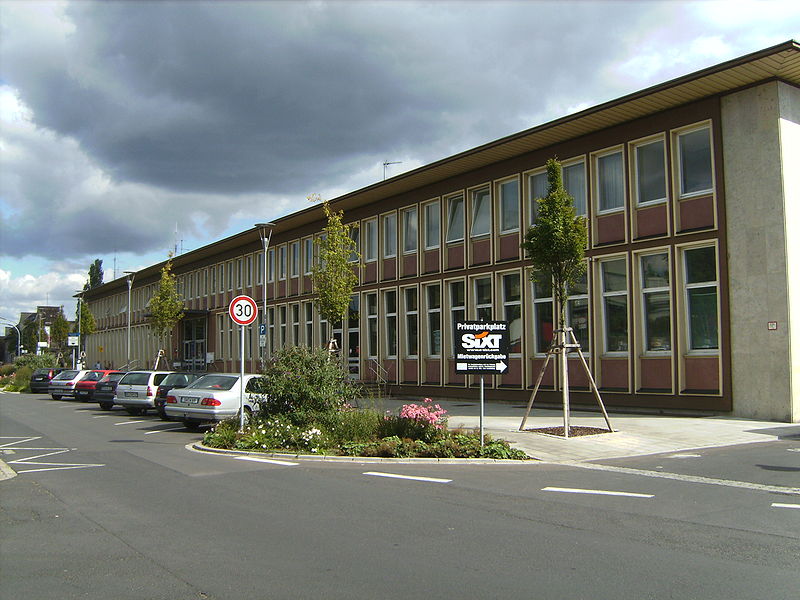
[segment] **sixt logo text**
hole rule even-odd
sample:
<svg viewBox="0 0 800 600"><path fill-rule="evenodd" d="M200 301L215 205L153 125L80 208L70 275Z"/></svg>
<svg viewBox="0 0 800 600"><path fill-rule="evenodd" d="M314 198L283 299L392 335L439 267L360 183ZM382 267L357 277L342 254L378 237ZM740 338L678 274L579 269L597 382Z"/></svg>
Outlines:
<svg viewBox="0 0 800 600"><path fill-rule="evenodd" d="M491 334L487 331L477 334L467 333L462 335L461 340L463 349L488 349L499 350L502 337L500 334Z"/></svg>

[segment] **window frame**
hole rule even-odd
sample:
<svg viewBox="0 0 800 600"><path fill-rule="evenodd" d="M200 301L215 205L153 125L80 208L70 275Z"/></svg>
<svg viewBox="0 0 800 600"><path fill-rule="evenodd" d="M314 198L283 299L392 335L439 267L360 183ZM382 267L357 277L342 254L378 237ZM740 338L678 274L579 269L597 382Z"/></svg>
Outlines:
<svg viewBox="0 0 800 600"><path fill-rule="evenodd" d="M523 292L523 279L519 270L511 271L497 273L499 284L502 318L509 323L509 355L518 357L522 355L524 346L523 340L524 336ZM520 326L518 342L519 346L519 351L515 352L513 350L515 343L512 337L512 326L513 321L509 319L508 310L512 306L518 306ZM508 287L506 282L508 277L516 277L519 296L518 300L508 300Z"/></svg>
<svg viewBox="0 0 800 600"><path fill-rule="evenodd" d="M631 173L631 194L633 198L635 207L640 208L659 205L667 203L669 199L669 194L668 151L665 134L656 135L630 142L629 145L630 167ZM640 162L639 153L639 149L644 147L652 145L662 143L663 157L663 174L664 182L663 197L651 200L644 201L640 200L640 172L639 168Z"/></svg>
<svg viewBox="0 0 800 600"><path fill-rule="evenodd" d="M448 245L462 243L465 241L466 226L465 215L465 199L463 193L449 195L445 200L447 209L447 222L445 234L445 243ZM452 207L458 205L461 218L461 223L460 232L456 230L454 234L461 237L451 237L451 231L455 231L451 227L453 220L454 213Z"/></svg>
<svg viewBox="0 0 800 600"><path fill-rule="evenodd" d="M534 226L536 222L538 213L538 206L536 200L539 196L534 196L535 192L535 187L533 182L534 178L540 177L544 177L545 188L543 197L546 197L548 184L547 181L547 173L546 168L542 166L524 173L524 191L526 210L526 222L528 227Z"/></svg>
<svg viewBox="0 0 800 600"><path fill-rule="evenodd" d="M646 356L657 356L666 357L672 355L674 348L673 340L674 332L672 315L673 307L672 256L669 248L659 248L635 254L637 263L640 312L642 354ZM670 331L669 329L669 348L661 350L652 350L648 348L648 328L646 295L651 294L663 294L665 291L668 295L669 302L668 306ZM644 258L657 255L667 255L667 274L669 279L666 285L650 287L645 287L645 275L642 262Z"/></svg>
<svg viewBox="0 0 800 600"><path fill-rule="evenodd" d="M676 181L675 182L676 196L680 200L711 195L715 193L716 184L715 178L714 142L712 125L711 121L706 121L697 123L671 131L673 143L674 160ZM684 170L681 149L681 138L688 135L702 130L707 130L709 143L709 151L710 187L705 189L686 193L683 190L683 172Z"/></svg>
<svg viewBox="0 0 800 600"><path fill-rule="evenodd" d="M402 232L402 241L400 244L402 247L404 255L411 255L417 253L419 245L419 223L417 206L411 206L401 210ZM414 229L413 236L409 235L408 226L412 221L408 217L413 214L413 223ZM408 248L408 241L413 239L413 248Z"/></svg>
<svg viewBox="0 0 800 600"><path fill-rule="evenodd" d="M419 323L419 290L417 286L401 287L401 298L403 303L404 323L403 339L404 343L404 358L411 359L419 359L419 334L420 330ZM410 322L415 321L415 326L416 334L413 341L416 351L412 353L410 350L412 340ZM414 304L413 308L409 306L409 293L413 294Z"/></svg>
<svg viewBox="0 0 800 600"><path fill-rule="evenodd" d="M381 257L384 259L396 258L398 250L398 241L397 212L391 212L382 214L380 218L381 240ZM393 226L386 225L393 221ZM389 236L387 232L394 234Z"/></svg>
<svg viewBox="0 0 800 600"><path fill-rule="evenodd" d="M630 314L629 269L627 255L615 255L601 258L598 262L599 294L601 299L599 308L601 315L600 319L602 340L603 356L616 357L627 357L630 353L631 342L630 338L631 330ZM608 346L609 328L608 307L607 298L625 297L626 332L625 333L627 350L610 350ZM625 290L606 291L606 273L603 267L606 263L623 261L625 276Z"/></svg>
<svg viewBox="0 0 800 600"><path fill-rule="evenodd" d="M374 217L364 221L363 224L365 234L363 237L364 251L364 255L363 259L365 263L377 262L378 258L378 217Z"/></svg>
<svg viewBox="0 0 800 600"><path fill-rule="evenodd" d="M592 154L592 159L594 175L593 178L596 214L599 216L619 213L626 210L627 195L626 168L625 152L623 147L618 146L616 147L602 150ZM602 208L603 197L601 193L601 176L600 161L615 155L620 155L620 164L619 171L622 188L621 193L621 205L608 208Z"/></svg>
<svg viewBox="0 0 800 600"><path fill-rule="evenodd" d="M389 359L398 359L399 334L398 323L398 301L396 288L390 288L381 290L381 307L383 310L383 321L386 334L384 342L383 349L385 351L384 358ZM394 312L390 311L388 298L393 295L394 299ZM392 342L394 342L394 352L392 352Z"/></svg>
<svg viewBox="0 0 800 600"><path fill-rule="evenodd" d="M495 182L495 195L498 200L498 221L499 225L498 230L501 235L516 233L520 231L522 220L522 213L520 201L521 194L520 177L516 175L512 177L503 179ZM510 227L506 227L506 214L507 198L504 192L507 185L516 184L516 192L513 204L515 205L516 213L516 225Z"/></svg>
<svg viewBox="0 0 800 600"><path fill-rule="evenodd" d="M442 233L441 226L441 201L436 199L422 203L424 224L423 231L423 246L425 250L432 250L441 248ZM429 238L429 224L431 215L436 215L436 225L435 229L437 238L435 244L431 244Z"/></svg>
<svg viewBox="0 0 800 600"><path fill-rule="evenodd" d="M493 221L492 208L493 200L491 187L487 185L482 185L469 190L469 212L470 216L469 227L469 236L471 240L490 238L493 230ZM479 222L477 210L481 210L481 218L486 218L487 222L485 231L475 232L475 225ZM481 196L479 201L478 195Z"/></svg>
<svg viewBox="0 0 800 600"><path fill-rule="evenodd" d="M573 207L575 208L576 216L582 216L588 218L589 210L589 197L588 188L589 180L587 174L587 162L584 155L564 160L561 165L561 172L563 185L565 190L573 199ZM579 212L575 202L576 198L571 193L567 183L566 170L581 165L583 173L583 184L581 190L582 197L583 211Z"/></svg>
<svg viewBox="0 0 800 600"><path fill-rule="evenodd" d="M721 330L720 313L719 261L719 250L716 243L699 243L680 247L681 263L682 302L683 300L682 315L684 322L683 332L685 336L685 342L686 354L692 356L716 356L720 354L720 334ZM692 331L691 308L689 297L691 289L709 289L714 288L716 304L716 348L692 348ZM688 283L689 270L686 256L690 252L709 248L714 249L714 265L716 280Z"/></svg>
<svg viewBox="0 0 800 600"><path fill-rule="evenodd" d="M426 321L426 358L432 358L441 359L442 355L443 338L442 315L442 282L439 281L427 284L423 286L424 292L425 308L427 316ZM439 353L434 353L432 333L437 330L432 328L432 324L431 319L434 314L438 314L438 322L439 340L438 338L439 349ZM438 299L438 303L436 307L431 307L431 291L434 287L438 290L435 295Z"/></svg>

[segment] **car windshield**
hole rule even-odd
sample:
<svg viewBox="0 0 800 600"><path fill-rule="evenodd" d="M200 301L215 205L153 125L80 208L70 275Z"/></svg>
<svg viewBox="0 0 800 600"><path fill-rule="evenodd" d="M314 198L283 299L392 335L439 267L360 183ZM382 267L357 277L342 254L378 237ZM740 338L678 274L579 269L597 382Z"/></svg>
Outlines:
<svg viewBox="0 0 800 600"><path fill-rule="evenodd" d="M48 374L52 370L49 368L43 368L39 369L36 369L33 373L33 375L44 375Z"/></svg>
<svg viewBox="0 0 800 600"><path fill-rule="evenodd" d="M131 372L126 374L120 381L121 384L143 385L147 385L150 377L150 373L144 372Z"/></svg>
<svg viewBox="0 0 800 600"><path fill-rule="evenodd" d="M182 373L170 373L162 380L161 385L166 386L171 386L186 385L194 379L190 374Z"/></svg>
<svg viewBox="0 0 800 600"><path fill-rule="evenodd" d="M93 371L88 373L83 377L81 381L97 381L101 380L104 374L99 371Z"/></svg>
<svg viewBox="0 0 800 600"><path fill-rule="evenodd" d="M188 388L195 389L226 390L230 390L235 385L238 380L238 376L226 375L215 375L206 375L200 378L188 386Z"/></svg>
<svg viewBox="0 0 800 600"><path fill-rule="evenodd" d="M126 373L112 373L107 375L101 379L101 383L114 382L116 382L120 380L125 374Z"/></svg>
<svg viewBox="0 0 800 600"><path fill-rule="evenodd" d="M77 370L68 370L66 371L62 371L61 373L54 377L54 379L63 380L68 380L72 379L78 375L79 371Z"/></svg>

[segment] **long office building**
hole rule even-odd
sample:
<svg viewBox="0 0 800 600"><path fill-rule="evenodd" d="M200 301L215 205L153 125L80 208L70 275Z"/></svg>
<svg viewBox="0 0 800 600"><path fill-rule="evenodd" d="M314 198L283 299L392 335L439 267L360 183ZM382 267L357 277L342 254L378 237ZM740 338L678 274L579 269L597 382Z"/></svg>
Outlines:
<svg viewBox="0 0 800 600"><path fill-rule="evenodd" d="M486 398L525 402L541 369L557 315L551 289L531 282L530 263L520 249L526 231L536 220L535 199L546 194L545 161L557 156L577 213L588 218L587 276L569 291L567 315L608 406L721 414L800 422L800 239L791 228L800 224L800 44L790 41L629 95L492 142L331 200L354 228L362 257L348 318L337 325L319 320L310 274L315 255L315 242L326 222L319 204L173 258L186 311L165 352L182 368L215 371L239 371L240 333L226 312L232 298L244 293L258 300L267 346L260 346L258 326L245 329L245 369L253 371L280 346L299 344L324 345L331 335L337 338L353 379L389 381L393 393L414 396L476 398L477 377L456 373L453 358L453 323L458 320L509 320L512 340L509 367L505 374L486 377ZM133 274L130 292L124 277L85 293L99 328L87 341L88 363L149 365L159 346L147 324L148 302L158 283L163 262ZM570 365L570 383L575 403L594 403L577 357ZM543 401L556 400L557 376L551 365L543 378ZM266 257L262 239L272 231Z"/></svg>

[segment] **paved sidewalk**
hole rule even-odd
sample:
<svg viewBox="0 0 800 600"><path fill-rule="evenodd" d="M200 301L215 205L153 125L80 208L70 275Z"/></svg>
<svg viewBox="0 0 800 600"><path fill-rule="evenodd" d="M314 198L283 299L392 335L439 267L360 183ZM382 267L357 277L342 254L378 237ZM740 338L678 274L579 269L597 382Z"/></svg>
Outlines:
<svg viewBox="0 0 800 600"><path fill-rule="evenodd" d="M518 431L525 412L525 405L486 402L485 406L484 431L494 437L507 440L533 458L549 462L568 462L625 457L777 440L789 436L800 436L800 424L792 424L714 416L709 417L646 415L609 412L609 419L615 432L567 439L536 433ZM478 428L480 408L478 402L444 400L436 402L448 411L450 427ZM526 423L526 429L563 426L563 411L534 408ZM570 413L570 425L607 428L601 413L574 411ZM382 410L395 410L403 404L415 401L390 398L376 401L375 408Z"/></svg>

